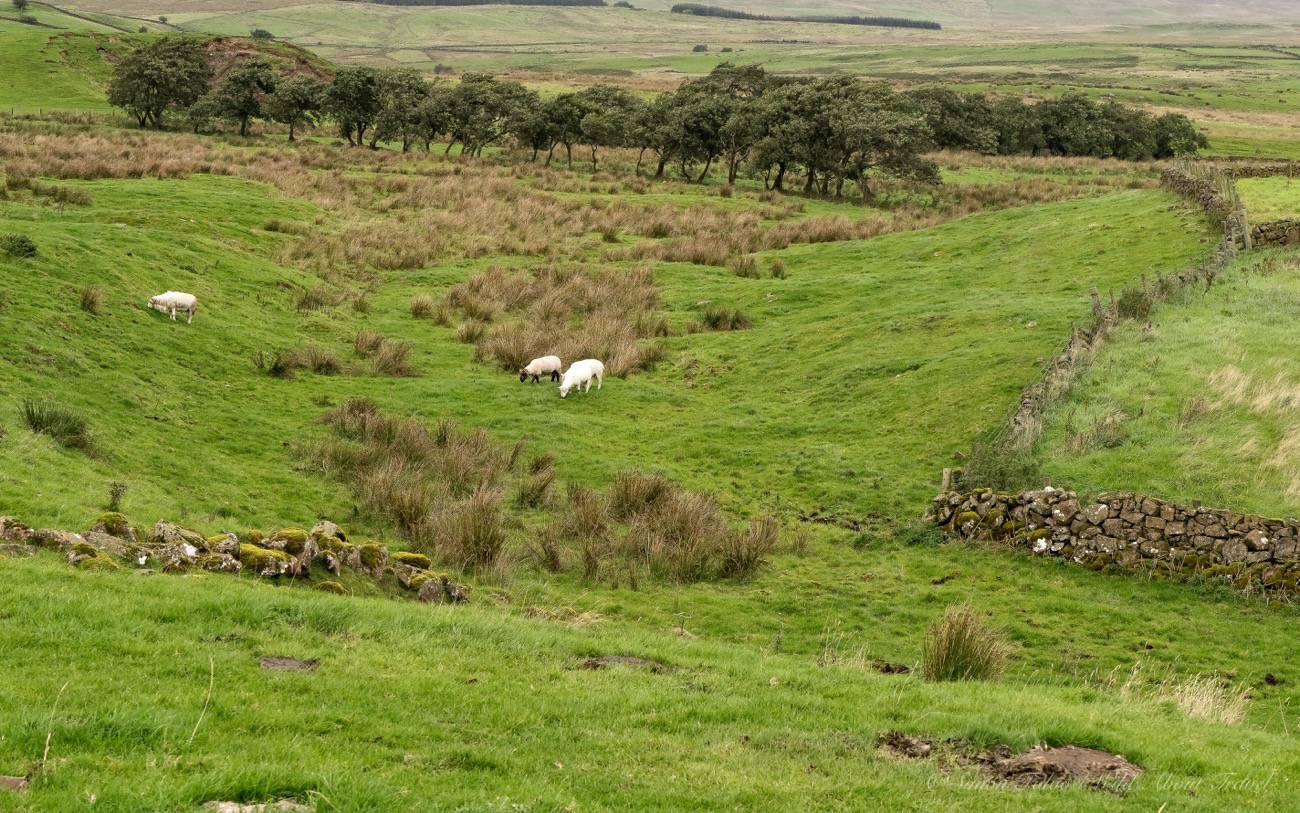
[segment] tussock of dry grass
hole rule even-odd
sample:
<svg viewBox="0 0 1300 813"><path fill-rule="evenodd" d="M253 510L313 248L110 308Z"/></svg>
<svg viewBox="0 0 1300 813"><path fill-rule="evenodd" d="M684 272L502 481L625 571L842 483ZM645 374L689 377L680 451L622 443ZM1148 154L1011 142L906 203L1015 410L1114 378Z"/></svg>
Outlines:
<svg viewBox="0 0 1300 813"><path fill-rule="evenodd" d="M653 366L662 357L662 349L642 341L667 334L666 322L655 314L659 296L649 269L593 271L581 266L547 266L530 272L494 267L450 288L443 300L449 309L459 310L466 318L457 332L460 341L474 344L476 360L514 371L524 366L533 358L554 353L568 363L584 358L602 359L610 375L621 376Z"/></svg>
<svg viewBox="0 0 1300 813"><path fill-rule="evenodd" d="M522 442L507 447L492 441L484 430L463 430L445 418L431 429L419 420L384 416L373 401L355 397L321 418L335 436L320 443L314 453L322 470L351 486L365 510L392 526L411 546L458 568L499 567L510 555L512 527L523 527L522 519L507 515L505 482L512 475L517 488L510 506L520 511L547 511L551 518L538 530L522 530L526 540L516 545L543 568L557 571L574 564L588 580L624 573L633 581L642 570L662 579L685 583L711 579L748 577L765 565L780 540L777 521L762 516L743 528L732 528L712 496L683 490L660 474L624 473L617 478L608 495L585 485L569 483L562 506L552 495L558 479L552 454L542 454L524 466Z"/></svg>
<svg viewBox="0 0 1300 813"><path fill-rule="evenodd" d="M942 618L929 628L926 636L922 670L926 679L934 681L991 680L999 677L1005 665L1009 648L1002 634L990 627L968 606L954 606L947 608Z"/></svg>

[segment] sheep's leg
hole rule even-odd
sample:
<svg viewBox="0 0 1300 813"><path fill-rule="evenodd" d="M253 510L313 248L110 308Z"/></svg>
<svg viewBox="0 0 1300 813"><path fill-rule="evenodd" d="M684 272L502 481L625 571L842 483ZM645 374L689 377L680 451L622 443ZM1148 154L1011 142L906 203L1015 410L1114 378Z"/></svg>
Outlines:
<svg viewBox="0 0 1300 813"><path fill-rule="evenodd" d="M187 324L192 324L195 312L192 308L188 312Z"/></svg>
<svg viewBox="0 0 1300 813"><path fill-rule="evenodd" d="M553 370L551 373L551 380L553 383L560 380L560 376L558 371Z"/></svg>
<svg viewBox="0 0 1300 813"><path fill-rule="evenodd" d="M174 306L170 306L168 310L170 317L171 321L176 321L176 309Z"/></svg>
<svg viewBox="0 0 1300 813"><path fill-rule="evenodd" d="M540 383L540 380L539 375L534 373L531 377L532 377L532 383L537 384L535 383Z"/></svg>
<svg viewBox="0 0 1300 813"><path fill-rule="evenodd" d="M603 386L603 373L597 373L596 376L598 386L597 387L599 391Z"/></svg>

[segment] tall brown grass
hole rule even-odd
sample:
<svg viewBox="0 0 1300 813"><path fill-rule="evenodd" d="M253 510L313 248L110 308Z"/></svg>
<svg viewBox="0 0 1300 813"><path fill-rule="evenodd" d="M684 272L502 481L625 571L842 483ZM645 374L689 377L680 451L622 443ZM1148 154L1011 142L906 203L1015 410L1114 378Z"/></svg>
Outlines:
<svg viewBox="0 0 1300 813"><path fill-rule="evenodd" d="M1009 648L1002 633L990 627L968 606L949 606L941 618L930 627L926 635L922 671L926 679L936 681L991 680L1000 676L1005 666Z"/></svg>

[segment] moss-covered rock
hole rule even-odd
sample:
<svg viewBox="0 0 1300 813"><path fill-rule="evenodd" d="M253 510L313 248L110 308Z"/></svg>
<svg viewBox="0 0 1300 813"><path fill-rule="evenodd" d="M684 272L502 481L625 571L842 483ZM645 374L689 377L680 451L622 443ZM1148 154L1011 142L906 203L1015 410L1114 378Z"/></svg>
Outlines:
<svg viewBox="0 0 1300 813"><path fill-rule="evenodd" d="M266 548L247 543L240 546L239 559L243 566L265 577L277 577L285 574L289 569L293 558L283 551Z"/></svg>
<svg viewBox="0 0 1300 813"><path fill-rule="evenodd" d="M406 551L395 551L390 554L390 559L395 562L422 570L426 570L430 567L432 563L429 557L421 553Z"/></svg>
<svg viewBox="0 0 1300 813"><path fill-rule="evenodd" d="M346 595L350 593L343 584L337 581L327 580L329 581L323 581L315 585L315 589L326 592L342 595Z"/></svg>
<svg viewBox="0 0 1300 813"><path fill-rule="evenodd" d="M211 552L200 555L197 560L197 565L205 570L216 572L239 573L243 566L242 562L234 556L227 553Z"/></svg>
<svg viewBox="0 0 1300 813"><path fill-rule="evenodd" d="M133 539L132 529L126 516L119 512L105 512L97 518L94 527L108 534L129 540Z"/></svg>
<svg viewBox="0 0 1300 813"><path fill-rule="evenodd" d="M266 538L265 533L258 529L247 529L240 537L241 542L256 545L260 545Z"/></svg>
<svg viewBox="0 0 1300 813"><path fill-rule="evenodd" d="M84 570L111 572L117 571L121 569L120 565L112 559L104 556L81 557L74 565L78 568Z"/></svg>
<svg viewBox="0 0 1300 813"><path fill-rule="evenodd" d="M279 549L295 556L302 554L306 547L310 537L306 530L299 528L285 528L278 531L264 543L264 547Z"/></svg>
<svg viewBox="0 0 1300 813"><path fill-rule="evenodd" d="M359 562L362 570L366 571L373 578L378 579L383 575L383 571L387 563L389 555L388 549L383 545L376 542L368 542L359 546L358 553Z"/></svg>

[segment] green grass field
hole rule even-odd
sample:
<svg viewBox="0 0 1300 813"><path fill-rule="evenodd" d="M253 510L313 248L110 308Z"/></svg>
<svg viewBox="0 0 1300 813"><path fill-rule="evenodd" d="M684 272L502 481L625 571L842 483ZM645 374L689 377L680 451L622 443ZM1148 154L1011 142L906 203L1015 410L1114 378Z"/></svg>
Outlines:
<svg viewBox="0 0 1300 813"><path fill-rule="evenodd" d="M544 512L509 509L507 553L495 568L457 574L475 587L468 605L427 607L352 573L347 597L248 575L83 572L49 551L0 558L0 775L32 775L26 791L0 790L0 811L189 811L210 800L298 799L320 810L1287 810L1300 777L1293 604L1230 593L1226 586L1118 576L979 544L948 544L916 525L944 466L961 465L975 438L1000 424L1088 308L1090 287L1106 292L1201 261L1218 238L1210 223L1153 183L1151 168L1099 162L941 156L943 189L881 186L886 211L830 199L763 200L752 181L723 197L716 186L627 180L628 156L606 155L601 175L513 166L500 150L482 162L327 147L325 136L291 149L276 134L245 140L120 131L116 117L40 122L40 110L101 113L109 63L97 48L122 48L130 36L86 36L0 21L0 104L26 116L0 123L1 177L44 166L95 179L1 184L0 232L30 235L36 258L0 257L0 514L82 531L103 509L112 480L130 484L122 510L141 528L163 517L211 533L339 521L351 535L407 547L342 484L322 477L312 457L322 414L353 396L373 397L389 413L483 428L504 445L525 437L529 456L554 451L561 482L605 487L622 470L657 470L717 497L732 521L772 512L785 525L782 543L752 579L680 584L605 568L597 579L540 568L528 551ZM1294 254L1270 252L1244 259L1207 292L1187 292L1155 309L1152 326L1123 325L1049 421L1037 460L1049 479L1087 492L1118 487L1263 513L1297 513L1300 491L1292 413L1300 374L1286 356L1299 297ZM653 273L660 313L673 330L656 367L569 399L482 362L449 326L411 317L411 304L494 266L537 268L549 262ZM1288 113L1264 113L1292 68L1253 45L1191 52L1102 41L1081 44L870 46L762 44L751 53L798 71L927 72L973 87L1103 88L1126 72L1137 77L1116 91L1155 105L1173 87L1184 105L1212 103L1215 123L1245 153L1274 138L1280 155L1291 149ZM723 56L668 53L664 36L634 54L622 40L573 61L523 39L537 9L423 10L247 4L201 2L169 21L199 30L264 24L307 45L342 55L350 37L373 35L358 13L410 31L347 57L380 61L423 41L411 64L441 60L430 38L465 39L487 19L501 21L502 53L469 51L487 67L513 60L550 88L571 80L562 70L625 70L650 89L672 70L704 71ZM828 218L910 221L954 208L973 190L1006 192L992 209L870 239L801 243L756 254L761 279L704 264L611 258L656 243L629 223L611 237L572 227L623 205L689 234L693 220L770 232ZM1125 755L1147 771L1124 792L994 783L977 766L891 757L877 742L891 729L983 747L1074 743ZM1005 634L1011 653L1003 679L946 684L879 672L876 661L918 667L930 623L964 603ZM96 453L64 448L23 424L25 398L64 404L89 418ZM1169 690L1198 674L1250 695L1239 724L1198 719ZM380 377L352 348L360 329L415 343L412 377ZM308 344L336 354L344 373L272 378L253 359ZM349 257L376 234L403 250L430 236L441 241L428 260L386 270ZM1288 210L1292 188L1271 180L1241 184L1253 220ZM192 326L145 308L146 297L166 289L193 291L202 303ZM733 332L685 332L707 304L743 309L753 327ZM368 307L295 308L305 289L363 291ZM579 668L592 655L632 655L666 663L668 671ZM260 655L321 659L314 673L266 672ZM220 171L165 178L168 159ZM156 18L155 6L127 0L116 13ZM78 307L84 289L103 290L100 314ZM1197 61L1195 84L1173 76L1182 59Z"/></svg>
<svg viewBox="0 0 1300 813"><path fill-rule="evenodd" d="M1059 481L1093 493L1101 489L1134 490L1274 516L1294 516L1300 509L1300 474L1295 459L1296 427L1290 399L1300 375L1286 349L1294 342L1289 314L1300 297L1294 256L1276 253L1243 262L1209 292L1187 292L1174 302L1156 308L1150 329L1130 323L1103 350L1070 398L1052 411L1042 450L1045 471ZM1099 422L1114 424L1120 442L1109 449L1088 439Z"/></svg>
<svg viewBox="0 0 1300 813"><path fill-rule="evenodd" d="M1273 220L1300 218L1300 180L1284 177L1268 177L1237 180L1237 188L1247 209L1251 222L1260 223Z"/></svg>

